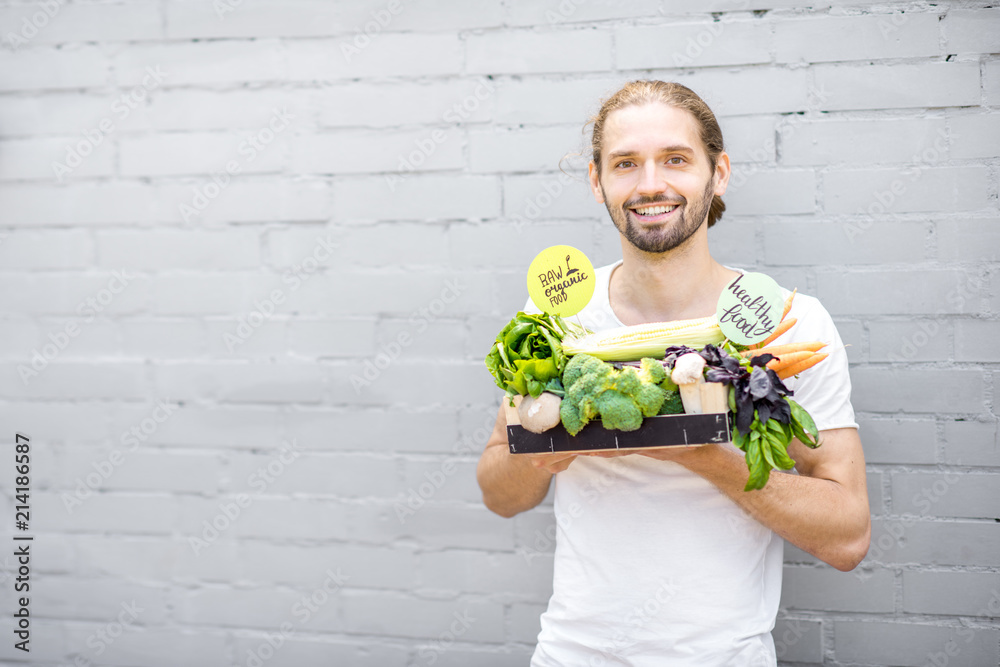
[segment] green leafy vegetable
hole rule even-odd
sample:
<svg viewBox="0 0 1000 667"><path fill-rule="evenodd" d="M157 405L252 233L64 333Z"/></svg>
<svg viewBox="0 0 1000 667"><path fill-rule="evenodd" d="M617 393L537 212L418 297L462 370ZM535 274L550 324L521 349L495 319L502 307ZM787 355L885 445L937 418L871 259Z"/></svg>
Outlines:
<svg viewBox="0 0 1000 667"><path fill-rule="evenodd" d="M498 334L485 362L498 387L504 390L510 400L516 395L530 395L536 398L545 390L561 396L563 392L560 376L568 361L568 357L562 350L561 339L568 334L582 331L581 327L569 324L559 316L519 312Z"/></svg>
<svg viewBox="0 0 1000 667"><path fill-rule="evenodd" d="M795 461L788 455L787 448L794 437L810 448L819 446L817 428L806 410L790 398L791 393L774 371L765 365L774 358L768 353L749 358L743 358L736 354L738 349L728 342L719 348L708 344L700 351L682 346L671 347L666 350L665 362L669 368L680 355L697 351L706 361L705 380L729 382L731 386L728 397L729 410L735 415L734 445L744 452L750 474L744 491L760 489L766 485L772 469L788 470L794 467Z"/></svg>

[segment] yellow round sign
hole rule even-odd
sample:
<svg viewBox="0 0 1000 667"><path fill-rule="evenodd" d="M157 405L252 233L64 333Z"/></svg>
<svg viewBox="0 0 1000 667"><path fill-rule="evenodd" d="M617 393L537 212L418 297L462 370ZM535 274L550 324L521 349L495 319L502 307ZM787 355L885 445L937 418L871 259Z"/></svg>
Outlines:
<svg viewBox="0 0 1000 667"><path fill-rule="evenodd" d="M536 256L530 265L527 276L527 286L530 298L537 308L546 313L566 317L574 315L583 309L592 298L596 283L593 266L585 254L576 248L564 245L557 245L545 249Z"/></svg>

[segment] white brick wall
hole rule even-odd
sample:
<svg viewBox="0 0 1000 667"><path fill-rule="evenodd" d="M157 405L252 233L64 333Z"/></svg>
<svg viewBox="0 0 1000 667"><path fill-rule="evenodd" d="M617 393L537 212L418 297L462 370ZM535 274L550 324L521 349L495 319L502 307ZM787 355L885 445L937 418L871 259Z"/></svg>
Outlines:
<svg viewBox="0 0 1000 667"><path fill-rule="evenodd" d="M10 606L2 609L0 664L140 666L346 665L380 667L525 665L551 588L551 505L506 521L481 505L473 471L500 400L481 362L495 333L524 302L523 271L539 249L568 242L603 264L619 256L617 236L571 160L565 176L558 160L584 146L583 123L624 80L649 76L681 81L697 90L719 114L735 166L727 213L710 235L719 259L761 270L824 301L849 345L855 403L867 456L874 529L872 549L859 571L838 574L790 545L775 641L784 664L997 665L1000 661L1000 445L997 412L1000 323L1000 11L984 1L949 3L759 0L613 2L609 0L364 0L109 0L0 1L0 422L33 438L33 651L13 650ZM146 610L99 656L93 640L132 599ZM10 460L0 470L0 511L12 514ZM7 593L14 561L0 557L0 583Z"/></svg>

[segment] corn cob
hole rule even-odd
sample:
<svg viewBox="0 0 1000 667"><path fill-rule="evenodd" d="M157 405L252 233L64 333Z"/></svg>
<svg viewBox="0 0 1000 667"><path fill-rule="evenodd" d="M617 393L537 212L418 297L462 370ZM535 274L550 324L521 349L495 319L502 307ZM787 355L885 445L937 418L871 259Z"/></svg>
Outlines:
<svg viewBox="0 0 1000 667"><path fill-rule="evenodd" d="M719 344L725 339L715 316L671 322L651 323L618 328L579 337L567 336L562 341L563 351L569 355L584 353L605 361L635 361L644 357L663 358L667 346L682 345L699 348L707 344Z"/></svg>

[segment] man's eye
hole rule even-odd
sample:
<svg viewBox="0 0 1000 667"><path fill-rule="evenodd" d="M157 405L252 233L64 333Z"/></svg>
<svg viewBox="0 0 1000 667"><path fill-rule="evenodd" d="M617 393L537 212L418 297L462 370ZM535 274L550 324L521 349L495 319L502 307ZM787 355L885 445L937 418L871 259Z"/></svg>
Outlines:
<svg viewBox="0 0 1000 667"><path fill-rule="evenodd" d="M616 164L617 168L630 167L634 166L634 162L630 160L624 160Z"/></svg>
<svg viewBox="0 0 1000 667"><path fill-rule="evenodd" d="M668 164L679 165L684 163L684 159L678 156L674 156L667 160Z"/></svg>

